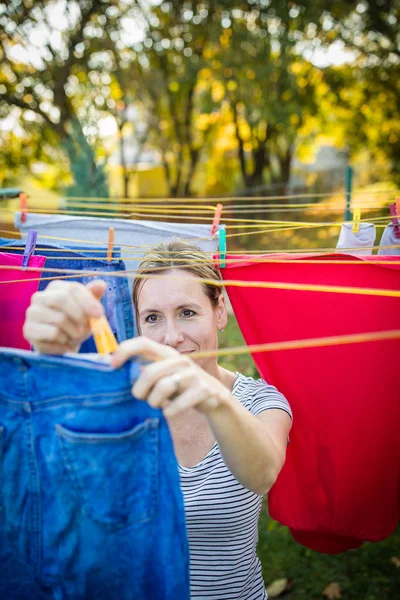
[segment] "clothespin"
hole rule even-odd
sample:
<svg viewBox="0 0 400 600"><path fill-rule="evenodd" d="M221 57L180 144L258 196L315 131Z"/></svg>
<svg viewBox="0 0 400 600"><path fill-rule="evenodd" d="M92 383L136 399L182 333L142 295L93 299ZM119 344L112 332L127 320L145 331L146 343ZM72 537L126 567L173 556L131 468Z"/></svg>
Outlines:
<svg viewBox="0 0 400 600"><path fill-rule="evenodd" d="M112 261L112 257L114 244L114 228L109 228L108 242L107 255L107 262L111 262Z"/></svg>
<svg viewBox="0 0 400 600"><path fill-rule="evenodd" d="M214 236L217 230L220 220L223 208L223 205L219 202L216 207L216 208L212 225L211 236Z"/></svg>
<svg viewBox="0 0 400 600"><path fill-rule="evenodd" d="M397 213L396 207L397 206L393 203L389 205L389 208L391 216L392 224L393 222L395 236L400 239L400 227L398 218L400 214ZM397 203L397 198L396 200L396 205Z"/></svg>
<svg viewBox="0 0 400 600"><path fill-rule="evenodd" d="M361 209L359 208L355 208L353 212L353 217L352 232L354 233L358 233L360 229Z"/></svg>
<svg viewBox="0 0 400 600"><path fill-rule="evenodd" d="M226 267L226 230L222 227L219 231L219 255L220 263L219 267L221 268Z"/></svg>
<svg viewBox="0 0 400 600"><path fill-rule="evenodd" d="M30 257L34 254L37 238L37 231L30 229L28 232L27 240L25 246L22 259L22 270L26 270L28 266Z"/></svg>
<svg viewBox="0 0 400 600"><path fill-rule="evenodd" d="M97 350L99 354L109 354L116 351L118 345L115 337L108 322L107 317L103 316L98 318L90 318L89 321L92 334L93 335Z"/></svg>
<svg viewBox="0 0 400 600"><path fill-rule="evenodd" d="M27 194L23 192L22 191L19 195L20 202L21 218L21 222L24 223L26 222L27 203Z"/></svg>

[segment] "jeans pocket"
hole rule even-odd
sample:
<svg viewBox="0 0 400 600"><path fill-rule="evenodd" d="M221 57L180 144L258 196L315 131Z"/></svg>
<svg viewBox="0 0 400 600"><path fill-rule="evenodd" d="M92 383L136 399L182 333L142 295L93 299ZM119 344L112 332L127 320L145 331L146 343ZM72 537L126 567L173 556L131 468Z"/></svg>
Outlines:
<svg viewBox="0 0 400 600"><path fill-rule="evenodd" d="M151 519L158 511L158 473L159 419L149 419L126 431L115 433L92 433L73 431L60 424L55 425L60 443L64 463L84 514L105 528L114 530L121 529L135 523L142 523Z"/></svg>

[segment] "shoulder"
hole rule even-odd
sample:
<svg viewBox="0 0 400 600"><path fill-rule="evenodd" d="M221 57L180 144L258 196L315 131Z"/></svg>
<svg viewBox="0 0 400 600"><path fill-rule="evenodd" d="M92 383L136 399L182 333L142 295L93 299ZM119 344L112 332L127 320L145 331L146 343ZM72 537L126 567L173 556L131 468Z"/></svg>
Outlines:
<svg viewBox="0 0 400 600"><path fill-rule="evenodd" d="M236 379L232 391L232 395L240 401L252 414L256 415L266 410L275 408L285 410L292 419L292 414L289 403L283 394L277 390L275 386L271 385L265 380L261 378L255 379L252 377L246 376L240 373L236 373Z"/></svg>

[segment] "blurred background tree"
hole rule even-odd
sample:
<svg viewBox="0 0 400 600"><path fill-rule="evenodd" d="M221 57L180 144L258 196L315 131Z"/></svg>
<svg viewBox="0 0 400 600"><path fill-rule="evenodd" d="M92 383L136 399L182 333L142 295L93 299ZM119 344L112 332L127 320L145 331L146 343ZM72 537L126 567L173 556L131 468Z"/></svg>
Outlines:
<svg viewBox="0 0 400 600"><path fill-rule="evenodd" d="M163 165L167 196L180 196L239 193L245 194L284 193L289 190L295 159L314 155L322 138L348 152L354 162L367 153L371 164L394 181L399 181L400 125L399 1L302 0L284 3L277 0L220 1L94 0L43 0L39 2L16 0L0 3L0 118L7 126L0 129L1 143L8 148L2 158L2 181L6 181L11 172L18 177L18 139L30 142L21 144L21 176L25 165L63 154L68 158L72 185L64 192L74 196L105 197L109 194L106 172L113 160L119 165L122 195L128 198L131 177L144 161Z"/></svg>

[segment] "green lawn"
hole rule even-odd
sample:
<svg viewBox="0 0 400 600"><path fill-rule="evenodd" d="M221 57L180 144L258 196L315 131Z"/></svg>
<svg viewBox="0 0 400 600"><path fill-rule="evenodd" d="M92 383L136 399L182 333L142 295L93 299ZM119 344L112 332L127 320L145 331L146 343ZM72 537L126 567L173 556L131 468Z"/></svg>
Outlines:
<svg viewBox="0 0 400 600"><path fill-rule="evenodd" d="M295 542L287 528L270 519L265 505L260 520L258 554L262 562L264 579L267 586L276 579L286 578L292 580L294 585L290 592L286 593L285 597L291 600L321 600L323 592L330 583L335 582L340 585L343 598L347 600L395 600L400 598L400 568L395 566L392 556L400 558L400 527L387 539L379 543L365 543L362 547L337 555L329 555L321 554L306 548Z"/></svg>

